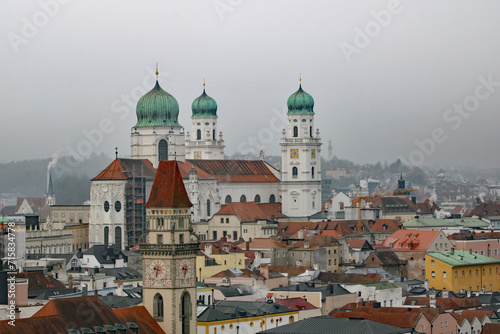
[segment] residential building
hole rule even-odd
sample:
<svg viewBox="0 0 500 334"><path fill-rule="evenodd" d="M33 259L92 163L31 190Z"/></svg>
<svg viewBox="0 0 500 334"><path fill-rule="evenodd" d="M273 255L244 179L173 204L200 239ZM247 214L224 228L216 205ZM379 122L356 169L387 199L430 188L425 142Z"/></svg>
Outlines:
<svg viewBox="0 0 500 334"><path fill-rule="evenodd" d="M399 230L387 237L382 244L385 247L390 247L401 261L407 261L407 271L408 279L421 279L425 277L425 269L426 265L424 260L426 252L432 252L450 250L453 246L446 236L443 231L413 230Z"/></svg>
<svg viewBox="0 0 500 334"><path fill-rule="evenodd" d="M479 232L471 232L467 233L463 232L450 235L448 238L454 246L455 250L460 251L471 251L474 253L490 257L495 259L500 260L500 232L488 231L483 231Z"/></svg>
<svg viewBox="0 0 500 334"><path fill-rule="evenodd" d="M464 251L453 251L429 252L425 258L425 276L429 283L429 287L441 290L445 288L448 290L456 292L465 291L480 291L482 288L485 291L500 291L500 285L499 273L500 265L500 260L495 259L475 253Z"/></svg>
<svg viewBox="0 0 500 334"><path fill-rule="evenodd" d="M375 301L380 302L382 306L387 307L398 307L402 306L404 302L404 298L402 295L402 288L397 286L389 282L383 281L375 283L355 284L341 284L344 288L352 293L356 293L358 297L357 301L361 302L366 301Z"/></svg>
<svg viewBox="0 0 500 334"><path fill-rule="evenodd" d="M394 276L400 276L407 277L407 272L406 268L407 264L407 261L403 261L399 259L397 255L392 251L374 251L367 257L363 263L364 267L369 268L381 267L388 273Z"/></svg>
<svg viewBox="0 0 500 334"><path fill-rule="evenodd" d="M222 271L229 269L245 269L245 252L233 242L227 242L226 238L221 238L221 240L217 242L206 242L200 244L200 250L197 255L196 260L197 274L197 280L201 282L205 278L210 277Z"/></svg>
<svg viewBox="0 0 500 334"><path fill-rule="evenodd" d="M476 230L487 229L489 226L489 224L477 218L448 219L424 218L414 218L403 223L403 227L406 229L417 230L442 230L446 235L450 235L465 230Z"/></svg>
<svg viewBox="0 0 500 334"><path fill-rule="evenodd" d="M242 334L254 334L270 328L276 328L299 320L299 311L277 304L270 302L254 302L232 301L217 301L213 306L200 306L198 317L198 333L202 333L215 334L219 333Z"/></svg>

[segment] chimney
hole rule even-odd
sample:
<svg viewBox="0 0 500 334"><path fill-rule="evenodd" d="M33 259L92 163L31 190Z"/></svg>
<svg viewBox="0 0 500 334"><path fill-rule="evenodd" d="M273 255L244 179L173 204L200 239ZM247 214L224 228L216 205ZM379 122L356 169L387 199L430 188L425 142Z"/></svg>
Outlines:
<svg viewBox="0 0 500 334"><path fill-rule="evenodd" d="M304 248L308 249L309 247L309 240L305 240L304 243Z"/></svg>
<svg viewBox="0 0 500 334"><path fill-rule="evenodd" d="M445 288L443 288L442 293L442 297L445 298L449 298L449 291Z"/></svg>
<svg viewBox="0 0 500 334"><path fill-rule="evenodd" d="M87 296L88 292L87 287L87 285L83 285L82 288L82 296Z"/></svg>
<svg viewBox="0 0 500 334"><path fill-rule="evenodd" d="M451 255L454 255L454 249L452 246L451 251Z"/></svg>
<svg viewBox="0 0 500 334"><path fill-rule="evenodd" d="M328 288L329 286L329 291L332 295L334 292L334 285L333 284L329 284Z"/></svg>
<svg viewBox="0 0 500 334"><path fill-rule="evenodd" d="M220 241L222 242L220 243L223 243L227 242L227 237L221 237Z"/></svg>
<svg viewBox="0 0 500 334"><path fill-rule="evenodd" d="M212 254L212 245L210 244L206 244L205 247L205 253L208 257L209 256Z"/></svg>
<svg viewBox="0 0 500 334"><path fill-rule="evenodd" d="M21 312L19 308L19 307L16 306L15 309L15 319L20 319L20 316Z"/></svg>
<svg viewBox="0 0 500 334"><path fill-rule="evenodd" d="M469 249L469 254L472 254L472 249Z"/></svg>
<svg viewBox="0 0 500 334"><path fill-rule="evenodd" d="M298 232L298 237L299 239L303 239L304 238L304 234L303 229L300 229Z"/></svg>
<svg viewBox="0 0 500 334"><path fill-rule="evenodd" d="M249 243L250 245L249 241L246 241L246 251L249 251Z"/></svg>
<svg viewBox="0 0 500 334"><path fill-rule="evenodd" d="M68 278L68 288L71 289L73 288L73 279L72 275L69 275Z"/></svg>
<svg viewBox="0 0 500 334"><path fill-rule="evenodd" d="M118 282L118 285L116 291L116 295L119 296L124 296L127 294L124 294L123 288L123 284L122 282Z"/></svg>

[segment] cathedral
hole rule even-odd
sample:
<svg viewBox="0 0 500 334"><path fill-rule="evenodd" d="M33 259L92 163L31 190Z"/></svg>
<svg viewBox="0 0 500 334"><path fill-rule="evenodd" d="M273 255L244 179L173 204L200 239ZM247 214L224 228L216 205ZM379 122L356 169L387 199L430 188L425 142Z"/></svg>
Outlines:
<svg viewBox="0 0 500 334"><path fill-rule="evenodd" d="M311 95L304 91L300 82L298 90L288 98L288 128L284 129L279 144L281 148L281 171L262 160L225 160L223 133L217 129L218 109L216 101L206 93L204 84L202 94L191 103L191 132L187 131L178 121L180 109L177 99L160 87L157 69L155 86L138 101L136 109L137 121L131 130L131 159L117 158L91 181L89 242L90 246L98 244L118 244L124 249L137 245L146 234L147 208L155 175L162 161L176 161L192 207L189 209L194 231L201 240L210 240L210 236L196 227L203 225L226 204L233 202L282 203L282 214L292 219L305 219L321 210L321 140L318 129L314 129L314 100Z"/></svg>

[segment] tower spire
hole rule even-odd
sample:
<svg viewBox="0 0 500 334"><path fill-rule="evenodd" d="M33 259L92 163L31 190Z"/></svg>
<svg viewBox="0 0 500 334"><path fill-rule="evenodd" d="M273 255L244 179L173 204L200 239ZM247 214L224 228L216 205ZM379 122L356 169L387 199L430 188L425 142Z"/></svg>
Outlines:
<svg viewBox="0 0 500 334"><path fill-rule="evenodd" d="M205 78L203 78L203 90L205 93Z"/></svg>
<svg viewBox="0 0 500 334"><path fill-rule="evenodd" d="M301 77L301 73L299 73L299 85L301 88L301 84L302 78Z"/></svg>

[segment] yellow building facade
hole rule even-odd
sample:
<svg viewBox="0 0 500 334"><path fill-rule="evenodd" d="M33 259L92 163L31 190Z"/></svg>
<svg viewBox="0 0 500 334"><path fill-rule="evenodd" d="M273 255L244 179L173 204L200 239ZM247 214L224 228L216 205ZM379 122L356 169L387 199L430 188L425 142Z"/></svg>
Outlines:
<svg viewBox="0 0 500 334"><path fill-rule="evenodd" d="M448 251L427 253L425 257L425 277L429 282L429 287L441 290L445 288L457 293L461 290L468 291L478 291L482 289L486 291L500 291L500 261L486 256L466 251L453 251Z"/></svg>
<svg viewBox="0 0 500 334"><path fill-rule="evenodd" d="M196 273L198 281L203 281L203 278L212 276L222 271L233 268L241 269L245 269L245 253L230 253L228 254L219 254L201 255L197 255L196 260L197 273Z"/></svg>

